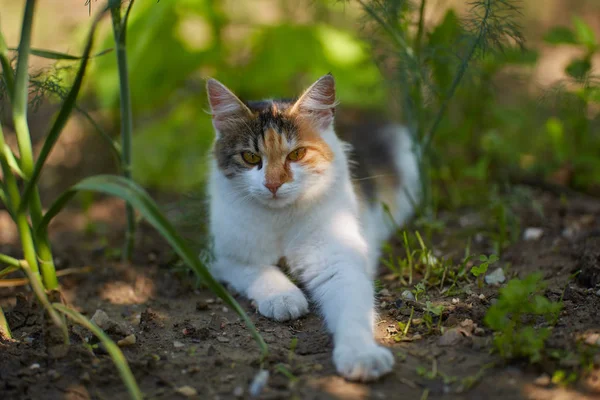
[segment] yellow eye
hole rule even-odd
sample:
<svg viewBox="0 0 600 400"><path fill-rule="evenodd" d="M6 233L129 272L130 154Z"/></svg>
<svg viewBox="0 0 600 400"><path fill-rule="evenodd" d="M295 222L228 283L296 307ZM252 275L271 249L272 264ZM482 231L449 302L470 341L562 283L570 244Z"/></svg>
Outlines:
<svg viewBox="0 0 600 400"><path fill-rule="evenodd" d="M253 165L257 164L261 161L261 157L249 151L244 151L242 154L242 159L249 164Z"/></svg>
<svg viewBox="0 0 600 400"><path fill-rule="evenodd" d="M302 159L305 156L306 152L306 148L302 147L301 147L289 153L288 158L291 161L298 161Z"/></svg>

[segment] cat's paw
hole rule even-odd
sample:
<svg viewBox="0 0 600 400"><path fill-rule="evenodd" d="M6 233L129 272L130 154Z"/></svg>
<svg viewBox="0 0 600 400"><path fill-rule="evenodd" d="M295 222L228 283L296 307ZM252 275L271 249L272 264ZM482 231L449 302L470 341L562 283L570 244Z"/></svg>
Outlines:
<svg viewBox="0 0 600 400"><path fill-rule="evenodd" d="M294 287L294 290L290 290L286 292L271 295L257 302L258 310L265 317L279 321L285 321L298 318L308 313L308 302L305 296L300 289Z"/></svg>
<svg viewBox="0 0 600 400"><path fill-rule="evenodd" d="M394 358L390 350L374 343L363 347L357 346L341 345L335 347L333 357L334 363L339 374L349 380L356 381L373 381L392 370L394 363Z"/></svg>

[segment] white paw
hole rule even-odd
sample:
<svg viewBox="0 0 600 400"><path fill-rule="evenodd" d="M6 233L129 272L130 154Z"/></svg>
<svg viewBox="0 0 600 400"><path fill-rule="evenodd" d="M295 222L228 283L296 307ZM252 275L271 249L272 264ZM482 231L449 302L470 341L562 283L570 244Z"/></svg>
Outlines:
<svg viewBox="0 0 600 400"><path fill-rule="evenodd" d="M308 313L308 302L305 296L300 289L295 288L284 293L280 293L272 295L258 301L257 303L259 312L264 316L279 321L283 321L300 318L299 317Z"/></svg>
<svg viewBox="0 0 600 400"><path fill-rule="evenodd" d="M372 381L391 371L394 364L394 358L390 350L373 343L366 346L352 346L344 345L336 346L334 350L333 359L334 363L339 374L349 380L358 381Z"/></svg>

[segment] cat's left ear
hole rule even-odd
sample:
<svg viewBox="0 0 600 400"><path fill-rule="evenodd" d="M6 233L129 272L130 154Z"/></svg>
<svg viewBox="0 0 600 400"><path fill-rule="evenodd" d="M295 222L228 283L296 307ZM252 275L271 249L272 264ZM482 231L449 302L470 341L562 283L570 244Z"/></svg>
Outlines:
<svg viewBox="0 0 600 400"><path fill-rule="evenodd" d="M250 118L252 113L244 103L230 90L226 86L214 79L210 78L206 83L208 98L210 104L213 123L216 130L222 132L235 123L241 119Z"/></svg>
<svg viewBox="0 0 600 400"><path fill-rule="evenodd" d="M304 93L296 102L291 109L290 113L297 115L304 119L306 119L313 124L317 128L322 130L326 129L331 125L333 121L336 103L335 94L335 81L331 73L320 78L307 89Z"/></svg>

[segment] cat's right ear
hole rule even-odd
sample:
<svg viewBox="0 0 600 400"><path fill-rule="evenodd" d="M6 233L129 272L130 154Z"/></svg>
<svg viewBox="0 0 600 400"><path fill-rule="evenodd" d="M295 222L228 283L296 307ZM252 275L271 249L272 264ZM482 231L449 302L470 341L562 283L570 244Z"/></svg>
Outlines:
<svg viewBox="0 0 600 400"><path fill-rule="evenodd" d="M235 94L224 85L213 78L209 78L206 85L208 98L211 110L213 125L217 131L221 132L227 129L227 128L241 119L249 118L252 114L248 108Z"/></svg>

